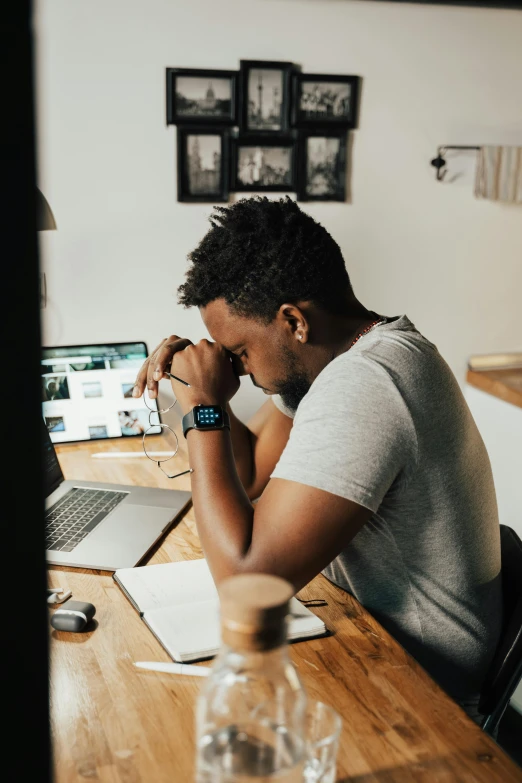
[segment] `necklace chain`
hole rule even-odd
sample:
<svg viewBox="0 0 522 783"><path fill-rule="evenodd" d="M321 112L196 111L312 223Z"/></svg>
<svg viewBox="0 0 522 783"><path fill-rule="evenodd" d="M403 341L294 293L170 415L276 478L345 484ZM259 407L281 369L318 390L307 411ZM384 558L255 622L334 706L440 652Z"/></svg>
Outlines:
<svg viewBox="0 0 522 783"><path fill-rule="evenodd" d="M381 317L371 323L356 336L351 343L348 349L352 348L355 343L364 335L366 334L378 325L386 323L387 319L386 317Z"/></svg>

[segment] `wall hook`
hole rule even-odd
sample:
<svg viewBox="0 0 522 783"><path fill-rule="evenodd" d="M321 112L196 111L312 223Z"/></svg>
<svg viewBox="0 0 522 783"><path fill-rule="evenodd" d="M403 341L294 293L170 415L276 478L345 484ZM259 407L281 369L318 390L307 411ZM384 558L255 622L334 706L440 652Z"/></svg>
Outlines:
<svg viewBox="0 0 522 783"><path fill-rule="evenodd" d="M431 160L431 165L436 168L436 177L438 181L443 180L446 173L446 169L445 168L446 164L445 160L439 152L438 156Z"/></svg>
<svg viewBox="0 0 522 783"><path fill-rule="evenodd" d="M439 146L437 152L437 156L430 161L431 165L436 168L436 177L437 181L443 181L447 171L446 168L446 161L444 155L449 150L473 150L478 151L482 148L480 146L458 145L446 145L442 146Z"/></svg>

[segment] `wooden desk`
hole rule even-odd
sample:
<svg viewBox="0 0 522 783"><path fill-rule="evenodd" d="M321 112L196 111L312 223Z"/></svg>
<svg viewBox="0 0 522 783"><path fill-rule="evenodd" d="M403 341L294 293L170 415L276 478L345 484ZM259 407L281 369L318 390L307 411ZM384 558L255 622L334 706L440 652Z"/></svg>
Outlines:
<svg viewBox="0 0 522 783"><path fill-rule="evenodd" d="M510 369L501 369L485 371L478 371L468 370L466 378L467 383L515 406L522 408L522 368L514 368Z"/></svg>
<svg viewBox="0 0 522 783"><path fill-rule="evenodd" d="M194 735L194 702L203 680L136 670L133 660L170 660L108 573L51 567L49 571L49 585L71 588L74 599L90 601L96 606L95 630L78 634L50 630L52 739L56 783L96 781L103 783L190 783L193 779ZM313 609L335 634L330 637L292 644L290 652L309 695L332 704L344 717L338 762L338 781L357 783L429 781L482 781L486 783L522 781L522 770L457 706L355 600L319 575L299 595L326 599L329 606ZM95 450L140 449L140 439L133 441L60 446L57 450L65 477L165 486L188 489L191 481L187 476L171 482L147 459L94 460L89 455ZM158 563L203 556L191 508L146 562Z"/></svg>

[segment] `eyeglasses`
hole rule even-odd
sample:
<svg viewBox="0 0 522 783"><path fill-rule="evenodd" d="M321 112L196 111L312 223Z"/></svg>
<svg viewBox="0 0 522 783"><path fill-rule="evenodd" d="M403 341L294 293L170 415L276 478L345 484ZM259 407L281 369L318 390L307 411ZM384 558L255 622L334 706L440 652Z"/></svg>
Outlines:
<svg viewBox="0 0 522 783"><path fill-rule="evenodd" d="M143 435L142 443L145 455L152 461L156 463L159 469L170 479L176 478L193 472L192 468L179 473L172 474L165 469L164 464L170 461L177 455L179 448L179 440L177 435L171 427L159 422L159 415L164 414L173 408L177 401L176 397L170 405L165 408L156 407L157 399L153 401L150 397L146 388L143 394L144 403L149 412L149 426ZM155 443L153 437L161 433L168 436L169 432L173 436L176 446L168 450L159 452L154 449ZM170 377L183 383L188 386L190 385L173 375L165 373Z"/></svg>

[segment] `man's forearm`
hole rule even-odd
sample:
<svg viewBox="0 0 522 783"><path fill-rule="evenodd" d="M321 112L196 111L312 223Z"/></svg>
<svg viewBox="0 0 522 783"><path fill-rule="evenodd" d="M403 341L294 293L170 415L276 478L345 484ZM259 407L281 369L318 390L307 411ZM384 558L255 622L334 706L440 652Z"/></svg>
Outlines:
<svg viewBox="0 0 522 783"><path fill-rule="evenodd" d="M191 465L194 471L191 478L192 490L192 499L198 531L204 553L216 583L239 570L242 562L250 547L253 527L254 509L240 480L236 467L231 436L227 429L205 432L190 430L187 435Z"/></svg>
<svg viewBox="0 0 522 783"><path fill-rule="evenodd" d="M254 460L253 451L252 434L246 425L237 418L228 403L227 408L230 417L231 429L231 438L234 457L238 476L245 490L250 497L250 489L252 485L254 470Z"/></svg>

